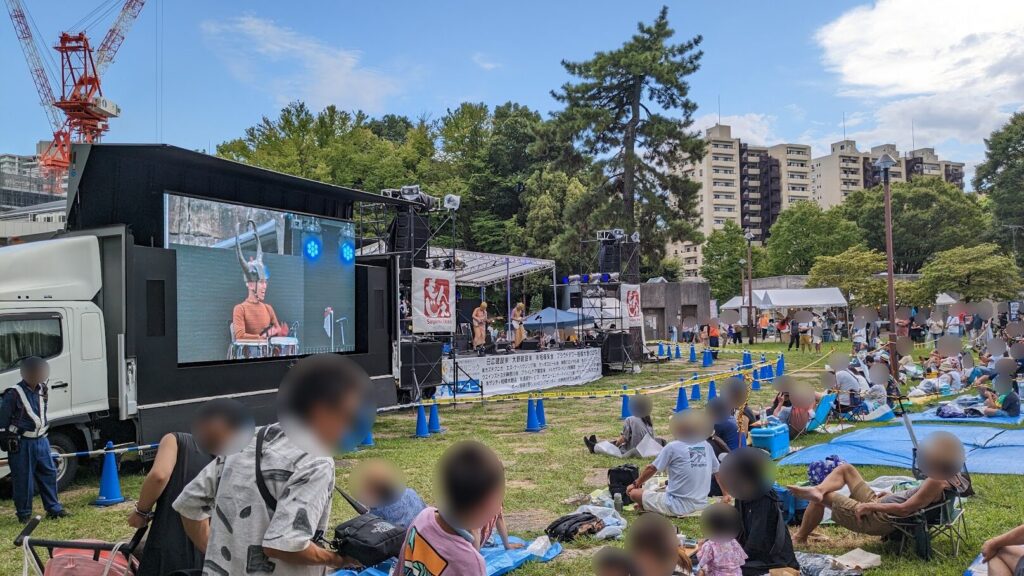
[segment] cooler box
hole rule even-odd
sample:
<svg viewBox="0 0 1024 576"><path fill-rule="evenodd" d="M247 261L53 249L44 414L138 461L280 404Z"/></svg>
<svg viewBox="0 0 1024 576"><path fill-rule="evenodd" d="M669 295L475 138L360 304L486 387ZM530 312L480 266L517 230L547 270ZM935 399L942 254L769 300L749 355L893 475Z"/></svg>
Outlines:
<svg viewBox="0 0 1024 576"><path fill-rule="evenodd" d="M790 445L788 424L779 423L751 429L749 433L751 438L751 442L754 447L760 448L768 452L772 459L778 459L788 454Z"/></svg>
<svg viewBox="0 0 1024 576"><path fill-rule="evenodd" d="M800 523L804 511L807 507L808 503L806 500L798 499L785 487L776 483L773 487L779 496L784 520L788 525L795 525Z"/></svg>

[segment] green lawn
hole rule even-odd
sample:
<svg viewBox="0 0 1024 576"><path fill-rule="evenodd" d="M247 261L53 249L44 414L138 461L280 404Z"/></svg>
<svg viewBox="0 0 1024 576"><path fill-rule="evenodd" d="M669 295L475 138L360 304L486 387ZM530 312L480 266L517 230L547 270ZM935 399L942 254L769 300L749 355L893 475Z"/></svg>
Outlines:
<svg viewBox="0 0 1024 576"><path fill-rule="evenodd" d="M381 416L376 428L376 448L338 457L338 482L345 486L353 465L361 458L380 457L394 461L408 476L409 484L430 501L434 466L443 450L455 440L470 439L482 440L498 452L507 469L506 515L512 532L526 536L539 535L548 522L572 509L559 501L604 486L606 469L623 461L587 453L580 439L588 433L611 438L620 431L618 398L576 400L549 400L545 406L549 428L540 434L524 433L525 403L497 403L442 408L441 417L447 433L427 439L414 439L415 415L412 411ZM913 556L900 557L882 547L877 539L856 536L837 528L823 529L829 539L812 550L838 554L858 546L884 555L883 567L871 573L882 575L960 575L984 539L1023 522L1024 506L1019 495L1020 477L975 474L976 496L967 501L970 546L956 560L926 563ZM43 521L36 535L61 538L127 538L131 531L124 522L131 504L98 510L88 505L96 496L97 478L88 478L61 496L75 516L62 521ZM672 382L695 372L691 365L678 362L646 367L641 374L607 377L587 387L594 389L618 389L624 384L637 386ZM526 575L588 574L591 555L602 543L585 541L572 544L562 556L548 565L530 565L518 573ZM655 395L655 428L667 435L667 423L675 401L675 391ZM10 541L18 531L11 500L0 501L0 536ZM20 570L21 554L12 549L0 555L0 574L14 574ZM819 355L795 352L786 356L787 367L791 372L817 359ZM780 468L778 477L782 483L799 481L807 473L803 467ZM137 496L141 475L122 475L122 487L127 497ZM866 466L865 476L908 473L904 470ZM697 520L677 520L681 532L699 536ZM352 514L345 503L336 501L332 520L340 521ZM796 376L817 384L820 377L820 364ZM739 362L739 355L722 357L716 370ZM814 435L802 437L800 444L826 441L828 436ZM771 393L767 390L755 395L753 403L767 403ZM780 345L755 346L755 351L778 352Z"/></svg>

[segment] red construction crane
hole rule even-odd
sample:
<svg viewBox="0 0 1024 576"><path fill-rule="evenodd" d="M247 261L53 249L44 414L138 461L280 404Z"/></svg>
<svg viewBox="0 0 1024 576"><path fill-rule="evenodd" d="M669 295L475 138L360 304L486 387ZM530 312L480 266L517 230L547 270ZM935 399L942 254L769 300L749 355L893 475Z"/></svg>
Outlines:
<svg viewBox="0 0 1024 576"><path fill-rule="evenodd" d="M71 156L70 146L74 142L96 143L109 128L108 119L119 116L120 110L115 103L104 97L101 85L101 77L114 58L128 31L143 7L145 0L125 0L120 12L95 53L85 32L63 32L55 49L60 57L60 98L55 96L30 26L30 21L21 0L4 0L20 42L42 105L53 128L53 140L40 158L40 164L46 180L57 183L70 166Z"/></svg>

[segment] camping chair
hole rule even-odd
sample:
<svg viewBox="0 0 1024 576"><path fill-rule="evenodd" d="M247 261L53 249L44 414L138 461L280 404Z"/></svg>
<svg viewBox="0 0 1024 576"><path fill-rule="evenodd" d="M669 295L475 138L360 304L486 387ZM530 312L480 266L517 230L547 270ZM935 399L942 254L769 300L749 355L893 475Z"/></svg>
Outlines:
<svg viewBox="0 0 1024 576"><path fill-rule="evenodd" d="M906 517L892 517L891 521L896 531L887 538L898 542L899 554L902 555L911 542L915 552L923 560L930 560L937 556L944 559L958 556L961 545L966 545L968 537L963 500L960 493L955 488L944 491L943 500ZM950 545L950 555L938 550L932 545L935 539L948 538Z"/></svg>
<svg viewBox="0 0 1024 576"><path fill-rule="evenodd" d="M805 429L797 432L793 439L794 440L806 433L813 432L826 425L836 400L837 396L834 392L830 392L821 398L815 410L813 417L809 420Z"/></svg>

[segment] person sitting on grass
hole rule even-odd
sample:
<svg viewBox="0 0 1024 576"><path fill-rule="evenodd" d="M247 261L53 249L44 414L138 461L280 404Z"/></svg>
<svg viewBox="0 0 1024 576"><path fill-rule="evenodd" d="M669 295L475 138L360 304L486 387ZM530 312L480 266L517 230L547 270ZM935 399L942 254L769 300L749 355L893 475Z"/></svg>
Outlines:
<svg viewBox="0 0 1024 576"><path fill-rule="evenodd" d="M960 475L964 460L964 448L957 437L947 432L935 432L922 442L918 455L918 466L927 478L917 487L892 493L877 493L872 490L855 467L847 463L839 464L818 486L787 486L794 496L809 502L800 527L794 537L794 543L804 546L814 529L821 523L826 506L832 511L832 521L850 531L873 536L888 536L896 530L893 519L910 516L942 500L947 489L966 491L966 478ZM848 486L850 495L846 496L837 491Z"/></svg>
<svg viewBox="0 0 1024 576"><path fill-rule="evenodd" d="M474 441L462 441L452 445L444 454L439 465L439 491L443 502L440 508L428 507L419 514L408 528L402 548L395 566L394 574L404 576L485 576L486 565L475 544L479 531L501 511L505 488L504 468L496 454L484 444Z"/></svg>
<svg viewBox="0 0 1024 576"><path fill-rule="evenodd" d="M739 446L739 431L737 421L733 414L732 410L725 398L717 397L708 401L708 410L713 420L714 434L716 437L722 440L729 451L736 450Z"/></svg>
<svg viewBox="0 0 1024 576"><path fill-rule="evenodd" d="M698 576L742 576L742 567L747 559L747 555L736 539L742 529L742 517L736 508L724 503L711 504L703 511L701 519L702 528L705 538L700 544L697 552L699 563Z"/></svg>
<svg viewBox="0 0 1024 576"><path fill-rule="evenodd" d="M629 408L631 415L624 420L621 434L617 439L610 441L620 450L622 458L641 457L637 449L644 437L649 436L654 437L653 421L651 416L653 405L650 397L643 395L634 395L629 398ZM595 454L595 447L599 444L595 434L584 438L584 442L590 452Z"/></svg>
<svg viewBox="0 0 1024 576"><path fill-rule="evenodd" d="M690 575L692 567L688 556L681 552L676 527L666 518L652 514L638 517L626 537L626 546L634 568L633 574L641 576L657 576Z"/></svg>
<svg viewBox="0 0 1024 576"><path fill-rule="evenodd" d="M405 485L396 467L391 463L382 459L368 459L360 464L354 473L355 497L368 508L370 513L390 523L404 528L409 526L426 505L415 490Z"/></svg>
<svg viewBox="0 0 1024 576"><path fill-rule="evenodd" d="M984 406L981 410L984 415L990 417L1019 417L1021 412L1019 395L1013 390L1013 384L1010 376L995 376L993 383L994 389L985 387L979 387L980 393L984 400Z"/></svg>
<svg viewBox="0 0 1024 576"><path fill-rule="evenodd" d="M988 564L987 576L1018 576L1024 573L1024 526L1020 526L1005 533L985 541L981 548L981 555L984 562Z"/></svg>
<svg viewBox="0 0 1024 576"><path fill-rule="evenodd" d="M674 440L666 444L653 463L645 467L637 479L628 489L628 494L639 510L656 512L666 516L682 517L707 507L712 477L719 471L719 461L707 439L712 435L713 427L706 414L694 409L676 413L673 417L671 423ZM643 485L658 472L668 472L668 484L665 490L647 490Z"/></svg>
<svg viewBox="0 0 1024 576"><path fill-rule="evenodd" d="M633 576L638 574L635 568L628 552L620 548L609 546L605 546L595 553L593 561L594 576Z"/></svg>

